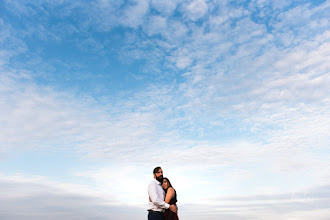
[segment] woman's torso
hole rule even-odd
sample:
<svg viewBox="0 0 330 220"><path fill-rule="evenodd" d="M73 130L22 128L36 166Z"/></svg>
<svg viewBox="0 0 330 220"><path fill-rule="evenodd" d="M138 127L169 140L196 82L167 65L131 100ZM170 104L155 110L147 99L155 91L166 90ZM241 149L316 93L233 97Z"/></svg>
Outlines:
<svg viewBox="0 0 330 220"><path fill-rule="evenodd" d="M177 213L175 213L171 211L168 209L166 209L164 214L165 218L165 220L179 220L178 217ZM178 203L177 202L177 197L175 189L174 191L174 195L170 201L169 203L170 205Z"/></svg>

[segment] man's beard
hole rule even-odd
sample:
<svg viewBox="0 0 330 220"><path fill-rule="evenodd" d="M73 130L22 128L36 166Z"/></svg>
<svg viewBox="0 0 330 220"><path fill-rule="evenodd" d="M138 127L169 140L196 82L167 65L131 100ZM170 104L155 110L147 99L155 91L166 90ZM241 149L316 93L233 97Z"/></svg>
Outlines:
<svg viewBox="0 0 330 220"><path fill-rule="evenodd" d="M161 184L163 181L163 175L162 175L158 177L156 177L156 181L157 179Z"/></svg>

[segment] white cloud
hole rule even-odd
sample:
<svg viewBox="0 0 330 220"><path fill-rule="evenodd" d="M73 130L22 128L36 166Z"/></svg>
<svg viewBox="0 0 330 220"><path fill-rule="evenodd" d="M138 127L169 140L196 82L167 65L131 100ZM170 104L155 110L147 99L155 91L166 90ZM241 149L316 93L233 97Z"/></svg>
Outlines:
<svg viewBox="0 0 330 220"><path fill-rule="evenodd" d="M6 64L8 64L11 58L27 51L27 46L25 42L21 39L17 37L14 29L11 25L6 23L3 19L0 18L0 29L2 30L0 36L0 42L2 46L1 45L0 52L0 67Z"/></svg>
<svg viewBox="0 0 330 220"><path fill-rule="evenodd" d="M163 34L167 40L171 43L173 43L177 46L181 44L180 43L187 35L188 29L186 25L182 21L174 19L170 19L172 20L169 20L168 27L169 27Z"/></svg>
<svg viewBox="0 0 330 220"><path fill-rule="evenodd" d="M208 11L208 6L206 2L206 0L195 0L193 1L192 1L186 5L185 4L184 10L185 8L184 13L189 19L194 21L200 19L198 18L202 18Z"/></svg>
<svg viewBox="0 0 330 220"><path fill-rule="evenodd" d="M330 212L324 202L325 201L329 200L329 188L327 185L326 187L312 188L294 192L275 194L270 193L263 195L240 196L226 197L212 197L207 205L200 207L199 212L206 213L211 209L214 217L219 217L223 216L227 219L283 219L309 219L314 214L321 219L325 219ZM193 216L199 213L196 212L188 213ZM187 209L188 205L183 208Z"/></svg>
<svg viewBox="0 0 330 220"><path fill-rule="evenodd" d="M82 10L85 15L88 19L87 19L83 21L79 21L78 24L82 24L82 26L85 26L93 28L99 29L103 32L104 31L106 32L117 26L119 24L121 13L120 7L124 4L123 0L114 1L106 0L100 0L93 3L90 5L92 6L87 8L82 6ZM79 16L77 19L81 19Z"/></svg>
<svg viewBox="0 0 330 220"><path fill-rule="evenodd" d="M96 53L99 52L97 53L102 53L102 51L104 48L104 46L100 43L95 40L96 39L90 38L86 38L88 39L82 40L78 42L77 43L82 50L84 51L88 51L88 52L92 51Z"/></svg>
<svg viewBox="0 0 330 220"><path fill-rule="evenodd" d="M149 2L146 0L139 0L141 1L133 0L131 4L126 7L120 20L120 23L124 25L129 27L136 28L144 22L145 16L147 13L149 9Z"/></svg>
<svg viewBox="0 0 330 220"><path fill-rule="evenodd" d="M152 168L146 169L145 167L138 166L134 166L127 164L126 165L116 166L104 166L104 167L77 172L74 175L88 180L93 182L96 188L110 194L115 194L117 199L119 200L118 203L129 206L137 206L141 208L146 208L147 202L146 198L147 192L147 187L149 183L153 177L152 172ZM147 173L144 171L146 170L150 171ZM148 164L145 162L144 166ZM149 163L148 166L152 167Z"/></svg>
<svg viewBox="0 0 330 220"><path fill-rule="evenodd" d="M295 73L299 73L310 72L314 75L318 75L323 73L330 69L328 64L325 61L329 59L330 55L330 43L325 43L315 44L310 42L306 42L306 44L292 50L287 54L285 54L285 57L275 63L275 67L279 68L279 70L284 72L289 70Z"/></svg>
<svg viewBox="0 0 330 220"><path fill-rule="evenodd" d="M112 186L116 187L116 182L123 178L121 182L132 190L131 199L142 191L146 193L146 189L142 190L137 176L141 179L146 178L147 174L140 176L136 175L131 176L126 180L125 175L134 173L136 169L128 169L121 174L113 169L109 170L103 168L103 172L89 173L98 178L102 190L97 189L93 189L81 184L72 184L47 180L46 178L36 176L28 177L20 175L10 176L0 175L0 191L2 203L0 210L1 219L54 219L58 218L65 219L89 219L93 218L102 219L130 219L134 216L135 219L144 219L146 216L146 207L144 203L141 207L129 206L114 199L111 193L115 191ZM329 185L302 189L289 192L242 195L223 196L213 195L213 196L195 199L188 201L183 198L184 194L181 192L180 187L176 187L178 193L179 205L179 218L199 219L203 216L208 215L210 219L215 219L221 217L226 217L226 219L240 219L244 217L256 219L285 219L289 218L308 219L313 215L318 216L318 219L326 219L328 215ZM185 183L187 185L194 184L200 180L194 178ZM199 189L195 188L189 191L193 198ZM172 182L178 186L177 182L177 177L173 176ZM164 171L171 175L173 171ZM189 172L189 170L181 170L184 172ZM152 176L150 169L149 176ZM118 174L113 176L114 172ZM147 201L147 197L143 198Z"/></svg>
<svg viewBox="0 0 330 220"><path fill-rule="evenodd" d="M0 139L2 147L5 151L37 149L46 148L69 149L97 158L104 158L122 161L142 162L145 158L138 158L135 154L143 148L146 154L153 151L154 147L162 148L174 139L178 143L182 142L175 132L166 132L158 123L165 120L173 104L165 86L163 92L158 86L148 92L138 94L132 98L103 107L89 96L79 96L69 92L60 92L48 87L37 86L33 79L11 73L2 74L0 90L3 103L0 120L2 125ZM172 120L165 122L170 124Z"/></svg>
<svg viewBox="0 0 330 220"><path fill-rule="evenodd" d="M176 66L180 69L183 69L189 66L192 62L188 57L179 57L176 62Z"/></svg>
<svg viewBox="0 0 330 220"><path fill-rule="evenodd" d="M178 0L170 0L166 1L160 0L151 0L151 5L160 13L169 16L174 12L177 7L177 6L179 2Z"/></svg>
<svg viewBox="0 0 330 220"><path fill-rule="evenodd" d="M148 18L148 25L144 26L146 30L146 33L150 36L157 34L161 34L163 32L167 29L167 19L165 17L157 16L151 16L149 20Z"/></svg>
<svg viewBox="0 0 330 220"><path fill-rule="evenodd" d="M144 219L145 210L136 207L119 205L110 193L91 189L83 185L65 183L50 181L42 177L26 177L18 175L14 176L8 176L0 175L0 191L1 197L0 201L2 205L0 209L0 218L3 219L44 219L48 220L55 219L91 219L95 218L100 219L130 219L134 216L135 219ZM131 211L123 213L124 209L128 209Z"/></svg>

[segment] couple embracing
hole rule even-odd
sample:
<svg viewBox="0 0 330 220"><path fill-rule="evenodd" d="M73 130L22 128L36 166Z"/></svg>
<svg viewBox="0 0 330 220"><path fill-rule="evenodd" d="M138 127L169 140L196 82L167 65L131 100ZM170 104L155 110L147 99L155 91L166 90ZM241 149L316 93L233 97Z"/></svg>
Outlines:
<svg viewBox="0 0 330 220"><path fill-rule="evenodd" d="M153 171L154 177L153 181L151 181L148 187L149 201L148 220L178 220L177 210L177 206L176 204L177 200L176 196L176 192L167 178L163 178L163 172L161 167L156 167Z"/></svg>

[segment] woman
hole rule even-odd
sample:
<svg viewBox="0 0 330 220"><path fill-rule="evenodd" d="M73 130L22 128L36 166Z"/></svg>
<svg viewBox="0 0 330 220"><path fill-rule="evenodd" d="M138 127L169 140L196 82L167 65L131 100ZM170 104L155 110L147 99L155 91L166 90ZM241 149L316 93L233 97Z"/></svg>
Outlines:
<svg viewBox="0 0 330 220"><path fill-rule="evenodd" d="M176 204L177 201L176 192L172 186L168 178L164 177L163 180L162 187L164 188L165 192L165 202L171 205L172 204ZM178 217L177 213L175 213L168 209L165 209L165 214L164 212L165 220L179 220Z"/></svg>

